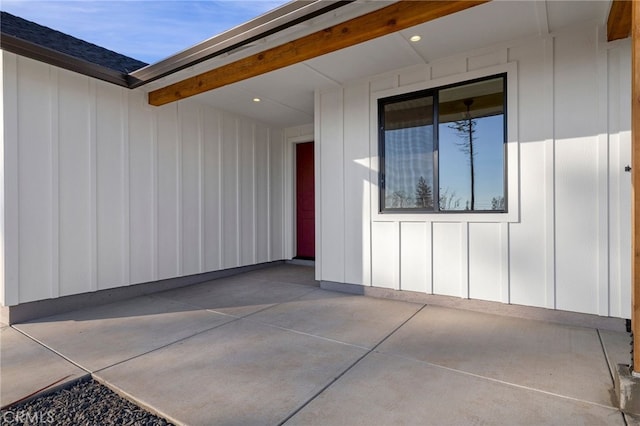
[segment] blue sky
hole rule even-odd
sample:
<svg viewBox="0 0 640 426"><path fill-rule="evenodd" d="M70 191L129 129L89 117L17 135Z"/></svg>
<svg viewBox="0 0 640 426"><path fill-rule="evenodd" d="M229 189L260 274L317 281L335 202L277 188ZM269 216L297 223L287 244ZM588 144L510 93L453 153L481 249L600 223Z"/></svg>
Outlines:
<svg viewBox="0 0 640 426"><path fill-rule="evenodd" d="M288 0L108 0L0 0L0 8L5 11L37 23L148 63L156 62L249 20L288 2Z"/></svg>

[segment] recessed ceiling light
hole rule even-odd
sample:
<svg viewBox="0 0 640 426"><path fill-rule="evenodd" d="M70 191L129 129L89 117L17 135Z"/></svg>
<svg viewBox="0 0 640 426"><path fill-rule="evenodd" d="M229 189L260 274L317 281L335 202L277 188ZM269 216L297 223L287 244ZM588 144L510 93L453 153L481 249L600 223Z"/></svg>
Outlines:
<svg viewBox="0 0 640 426"><path fill-rule="evenodd" d="M417 42L421 40L421 36L417 35L414 35L410 37L410 41L413 42Z"/></svg>
<svg viewBox="0 0 640 426"><path fill-rule="evenodd" d="M261 99L257 97L255 97L254 99L253 97L253 102L261 102Z"/></svg>

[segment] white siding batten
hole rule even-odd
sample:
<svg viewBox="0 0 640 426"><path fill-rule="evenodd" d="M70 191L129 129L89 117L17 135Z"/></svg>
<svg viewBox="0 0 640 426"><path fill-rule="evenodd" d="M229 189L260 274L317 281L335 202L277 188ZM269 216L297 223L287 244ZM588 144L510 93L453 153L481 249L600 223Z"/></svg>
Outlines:
<svg viewBox="0 0 640 426"><path fill-rule="evenodd" d="M16 86L18 91L16 104L17 118L16 140L4 142L8 146L15 145L17 150L17 177L16 198L18 211L14 222L5 224L6 229L19 226L16 233L19 239L13 247L17 252L17 258L19 266L18 302L42 299L51 297L52 249L53 245L51 224L52 210L52 198L50 181L52 173L51 159L50 120L54 119L50 102L47 98L50 92L49 69L46 65L18 56L15 71L18 75ZM5 68L3 72L11 72L12 68Z"/></svg>
<svg viewBox="0 0 640 426"><path fill-rule="evenodd" d="M2 97L0 101L0 108L3 120L0 137L1 141L1 164L2 173L0 177L2 200L2 209L0 213L2 236L3 240L0 251L3 255L0 266L2 274L0 281L2 292L0 299L4 305L14 305L20 302L20 264L19 255L20 251L19 176L19 149L18 142L19 138L18 101L18 57L14 54L2 51L0 55L2 70L0 77Z"/></svg>
<svg viewBox="0 0 640 426"><path fill-rule="evenodd" d="M58 69L52 67L49 72L50 84L50 93L51 117L50 124L51 146L51 183L52 205L51 230L52 230L51 263L51 284L50 291L51 297L58 297L60 290L59 277L60 279L59 246L59 226L60 228L59 188L59 120L53 118L58 116Z"/></svg>
<svg viewBox="0 0 640 426"><path fill-rule="evenodd" d="M320 102L318 114L321 118L321 127L320 131L322 144L319 151L320 163L324 170L319 174L320 183L319 188L322 200L318 211L317 220L321 220L321 231L322 237L319 254L322 260L321 267L321 279L327 281L344 282L345 260L344 187L344 153L343 140L344 134L343 107L343 90L335 90L320 93Z"/></svg>

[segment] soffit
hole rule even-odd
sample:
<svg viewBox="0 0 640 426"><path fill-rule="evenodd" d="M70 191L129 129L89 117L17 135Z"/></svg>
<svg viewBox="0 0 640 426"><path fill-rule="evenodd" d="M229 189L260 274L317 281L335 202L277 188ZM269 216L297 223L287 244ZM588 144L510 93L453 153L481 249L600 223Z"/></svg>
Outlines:
<svg viewBox="0 0 640 426"><path fill-rule="evenodd" d="M548 16L550 29L553 33L565 27L588 21L595 20L605 25L608 13L612 1L569 1L549 0L547 3Z"/></svg>
<svg viewBox="0 0 640 426"><path fill-rule="evenodd" d="M610 1L552 1L542 2L493 0L494 1L393 34L373 40L218 89L197 95L192 98L206 104L255 119L274 126L289 127L313 122L314 90L320 89L414 65L424 64L501 42L533 36L588 21L605 22ZM232 55L226 58L216 58L151 84L144 89L151 90L236 60L242 56ZM277 45L323 27L317 21L290 28L287 34L245 49L241 54L248 55L259 51L272 42ZM322 18L327 26L387 5L392 2L375 1L358 4ZM407 38L415 34L422 35L420 43L410 43ZM262 98L258 104L252 101L253 97Z"/></svg>

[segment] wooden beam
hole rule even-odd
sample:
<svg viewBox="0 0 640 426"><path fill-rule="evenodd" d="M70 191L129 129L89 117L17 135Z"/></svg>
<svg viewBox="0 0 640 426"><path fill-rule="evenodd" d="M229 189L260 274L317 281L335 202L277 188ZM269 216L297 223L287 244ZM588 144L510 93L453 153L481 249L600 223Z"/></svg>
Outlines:
<svg viewBox="0 0 640 426"><path fill-rule="evenodd" d="M634 372L640 373L640 0L632 1L632 40L631 47L632 51L631 76L632 81L631 96L632 101L631 108L631 139L632 161L632 278L632 331L634 335L633 352L633 358Z"/></svg>
<svg viewBox="0 0 640 426"><path fill-rule="evenodd" d="M610 42L615 40L627 38L631 32L631 6L633 2L632 0L613 0L609 13L607 23L607 40Z"/></svg>
<svg viewBox="0 0 640 426"><path fill-rule="evenodd" d="M348 47L399 31L485 3L490 0L453 0L437 1L427 0L421 1L403 0L386 7L292 41L198 75L153 91L149 92L149 104L159 106L266 73Z"/></svg>

